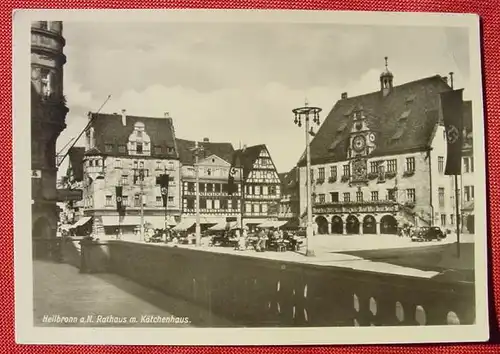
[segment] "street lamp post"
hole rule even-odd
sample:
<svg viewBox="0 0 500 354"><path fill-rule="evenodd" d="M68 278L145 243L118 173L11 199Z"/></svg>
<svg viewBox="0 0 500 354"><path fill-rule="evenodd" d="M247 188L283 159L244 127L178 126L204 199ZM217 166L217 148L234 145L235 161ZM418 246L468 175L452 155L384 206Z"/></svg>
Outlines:
<svg viewBox="0 0 500 354"><path fill-rule="evenodd" d="M319 114L323 109L316 107L310 107L306 101L304 106L292 110L295 116L294 123L300 127L302 126L302 121L306 122L305 123L306 149L306 192L307 214L307 220L306 231L307 243L306 256L314 257L315 253L313 247L313 233L312 210L312 198L311 194L312 188L312 183L310 173L311 168L310 147L310 134L313 135L313 130L310 126L310 119L312 116L312 122L318 125L320 125Z"/></svg>
<svg viewBox="0 0 500 354"><path fill-rule="evenodd" d="M195 141L195 147L191 149L195 157L195 161L194 165L195 169L195 180L196 202L195 206L196 220L195 232L196 238L196 246L201 246L201 238L200 215L200 206L199 208L200 203L199 182L199 153L203 150L203 146L199 146L198 141Z"/></svg>

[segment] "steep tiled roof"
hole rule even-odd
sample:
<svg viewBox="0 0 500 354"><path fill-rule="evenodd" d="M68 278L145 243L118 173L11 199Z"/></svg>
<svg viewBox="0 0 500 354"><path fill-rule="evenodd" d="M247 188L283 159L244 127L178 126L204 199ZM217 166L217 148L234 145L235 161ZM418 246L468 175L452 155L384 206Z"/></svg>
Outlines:
<svg viewBox="0 0 500 354"><path fill-rule="evenodd" d="M85 147L71 147L68 152L70 167L71 168L73 173L73 177L76 182L82 181L83 177L83 162L85 151Z"/></svg>
<svg viewBox="0 0 500 354"><path fill-rule="evenodd" d="M420 150L426 148L429 144L436 124L439 118L439 93L447 91L451 89L441 76L437 75L393 87L389 95L385 96L379 91L367 94L339 100L333 107L311 143L311 157L312 163L323 163L347 160L347 151L352 123L352 111L358 107L362 108L367 119L368 126L376 135L376 147L371 156L380 156ZM298 164L304 165L305 161L302 157Z"/></svg>
<svg viewBox="0 0 500 354"><path fill-rule="evenodd" d="M135 123L142 122L145 128L145 133L151 138L151 156L158 158L178 158L178 153L175 145L175 135L172 118L165 118L143 117L126 115L126 125L122 125L122 118L121 114L115 114L91 113L92 115L95 139L95 147L101 152L105 152L105 145L109 144L113 146L113 151L105 154L114 156L125 155L128 153L120 153L118 146L127 144L130 134L133 132ZM156 153L154 146L161 147L161 153Z"/></svg>
<svg viewBox="0 0 500 354"><path fill-rule="evenodd" d="M280 173L280 179L281 181L283 194L286 194L294 192L298 185L298 169L295 165L289 172L285 173Z"/></svg>
<svg viewBox="0 0 500 354"><path fill-rule="evenodd" d="M235 163L236 167L243 167L244 178L246 178L251 171L253 167L254 163L260 154L263 149L267 149L265 144L260 144L242 149L236 150L233 157L235 159Z"/></svg>
<svg viewBox="0 0 500 354"><path fill-rule="evenodd" d="M234 149L231 143L209 142L204 141L202 142L198 142L199 146L204 147L200 154L200 158L207 157L211 155L215 155L230 163L232 162L232 158L234 151ZM185 165L192 165L194 162L194 156L191 150L195 145L195 141L180 139L176 139L177 147L179 155L180 162Z"/></svg>

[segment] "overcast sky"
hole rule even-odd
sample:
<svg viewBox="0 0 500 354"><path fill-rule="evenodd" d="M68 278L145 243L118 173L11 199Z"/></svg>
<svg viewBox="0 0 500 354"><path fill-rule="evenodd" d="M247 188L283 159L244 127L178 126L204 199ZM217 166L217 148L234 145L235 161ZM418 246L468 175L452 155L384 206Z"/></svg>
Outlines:
<svg viewBox="0 0 500 354"><path fill-rule="evenodd" d="M120 112L123 108L131 115L162 117L167 110L174 121L177 137L192 140L207 137L212 141L228 141L238 148L240 144L267 144L279 172L285 172L294 166L305 148L304 131L293 124L292 109L303 104L306 96L311 105L323 107L322 119L326 116L344 91L351 96L379 90L379 74L384 68L384 56L389 56L389 69L393 72L395 85L437 74L446 75L451 71L455 72L455 87L465 87L464 97L469 98L469 47L467 30L458 28L391 27L318 24L284 24L144 23L86 23L64 22L66 64L64 70L64 88L70 110L66 120L67 126L57 141L59 149L80 132L87 122L86 112L98 110L109 94L112 98L101 111L105 113ZM77 145L84 146L83 138Z"/></svg>

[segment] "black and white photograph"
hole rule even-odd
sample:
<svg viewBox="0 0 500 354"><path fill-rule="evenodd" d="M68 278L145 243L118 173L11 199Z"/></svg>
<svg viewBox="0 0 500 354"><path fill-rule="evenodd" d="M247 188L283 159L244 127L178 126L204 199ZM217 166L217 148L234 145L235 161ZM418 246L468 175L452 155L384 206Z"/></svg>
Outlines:
<svg viewBox="0 0 500 354"><path fill-rule="evenodd" d="M19 343L74 344L241 345L365 344L486 341L488 337L487 228L484 129L479 19L476 15L368 12L173 10L20 10L14 12L13 106L16 321L16 336Z"/></svg>

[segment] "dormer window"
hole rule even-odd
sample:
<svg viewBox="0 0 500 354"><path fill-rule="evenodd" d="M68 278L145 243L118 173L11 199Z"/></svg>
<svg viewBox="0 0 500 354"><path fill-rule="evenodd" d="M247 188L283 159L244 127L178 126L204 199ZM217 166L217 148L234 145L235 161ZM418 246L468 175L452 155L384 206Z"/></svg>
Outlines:
<svg viewBox="0 0 500 354"><path fill-rule="evenodd" d="M49 25L48 21L40 21L39 23L39 27L44 30L49 30Z"/></svg>
<svg viewBox="0 0 500 354"><path fill-rule="evenodd" d="M154 149L155 154L161 154L162 152L162 147L160 146L155 146Z"/></svg>
<svg viewBox="0 0 500 354"><path fill-rule="evenodd" d="M119 153L126 153L126 146L124 145L119 145L118 150L119 148Z"/></svg>
<svg viewBox="0 0 500 354"><path fill-rule="evenodd" d="M105 144L105 152L107 153L111 153L113 150L113 145L111 144Z"/></svg>
<svg viewBox="0 0 500 354"><path fill-rule="evenodd" d="M136 143L136 153L139 154L143 154L143 144L141 143Z"/></svg>
<svg viewBox="0 0 500 354"><path fill-rule="evenodd" d="M140 130L137 131L137 136L138 138L142 138L142 131Z"/></svg>

